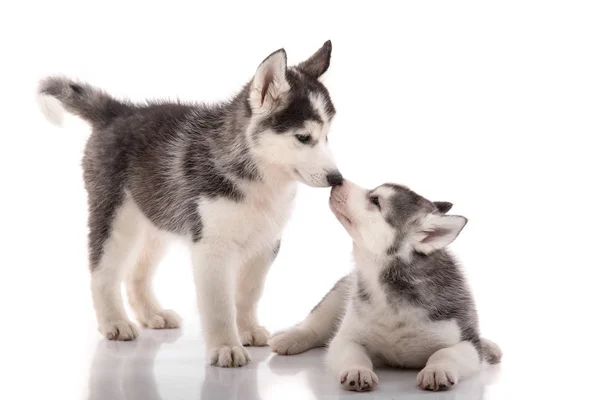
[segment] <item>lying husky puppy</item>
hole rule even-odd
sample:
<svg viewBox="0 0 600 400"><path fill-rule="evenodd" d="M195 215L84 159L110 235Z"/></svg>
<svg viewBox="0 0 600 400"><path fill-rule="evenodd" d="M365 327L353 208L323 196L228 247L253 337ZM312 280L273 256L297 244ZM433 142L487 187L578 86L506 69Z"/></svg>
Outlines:
<svg viewBox="0 0 600 400"><path fill-rule="evenodd" d="M454 259L445 249L458 235L468 221L463 216L445 215L452 203L429 201L403 186L392 184L385 184L373 190L366 190L348 181L331 189L330 208L354 241L353 251L356 267L353 273L341 279L303 322L288 330L274 335L269 344L278 354L296 354L315 347L326 345L332 337L326 358L328 366L336 374L344 389L367 392L377 385L379 379L373 371L373 364L422 369L416 381L422 389L444 390L479 370L483 362L498 363L502 357L498 345L480 337L475 305L462 272Z"/></svg>
<svg viewBox="0 0 600 400"><path fill-rule="evenodd" d="M84 177L89 203L89 253L92 295L100 332L110 340L133 340L137 335L137 329L126 316L121 295L121 281L125 281L132 308L142 326L156 329L175 328L181 324L177 314L160 306L151 289L152 277L171 238L178 235L190 244L202 324L211 363L224 367L244 366L250 358L242 345L266 345L270 334L257 323L256 309L266 274L277 253L283 228L291 211L298 181L316 187L332 186L342 181L328 146L327 135L335 110L327 90L318 79L329 67L332 44L328 41L310 58L294 67L288 67L284 49L274 52L261 63L252 79L232 100L213 105L161 101L139 104L118 100L87 84L52 76L40 82L39 93L42 110L51 122L60 123L64 109L88 121L92 126L83 161Z"/></svg>

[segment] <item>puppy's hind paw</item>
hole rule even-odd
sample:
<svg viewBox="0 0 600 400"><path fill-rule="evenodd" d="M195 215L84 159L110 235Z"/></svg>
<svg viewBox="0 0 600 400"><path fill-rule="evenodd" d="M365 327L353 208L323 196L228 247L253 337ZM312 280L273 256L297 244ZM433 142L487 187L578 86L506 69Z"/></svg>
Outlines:
<svg viewBox="0 0 600 400"><path fill-rule="evenodd" d="M177 313L172 310L159 310L153 315L151 315L146 318L137 318L142 326L153 329L175 329L181 327L181 317Z"/></svg>
<svg viewBox="0 0 600 400"><path fill-rule="evenodd" d="M274 352L281 355L292 355L301 353L310 349L316 347L316 337L315 333L307 329L294 327L287 330L275 333L269 341L269 344Z"/></svg>
<svg viewBox="0 0 600 400"><path fill-rule="evenodd" d="M239 333L241 341L244 346L266 346L270 338L270 334L264 327L260 326L256 326L245 329L240 329Z"/></svg>

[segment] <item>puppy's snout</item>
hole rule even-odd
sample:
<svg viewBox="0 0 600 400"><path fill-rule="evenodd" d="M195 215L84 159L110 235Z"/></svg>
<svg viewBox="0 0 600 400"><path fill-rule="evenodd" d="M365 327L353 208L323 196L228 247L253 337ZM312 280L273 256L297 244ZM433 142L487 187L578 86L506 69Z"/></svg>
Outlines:
<svg viewBox="0 0 600 400"><path fill-rule="evenodd" d="M335 171L327 174L326 178L329 185L334 187L343 184L344 179L340 172L339 171Z"/></svg>
<svg viewBox="0 0 600 400"><path fill-rule="evenodd" d="M344 187L341 183L340 185L334 186L331 187L330 199L335 201L339 203L346 203L346 199L347 195L345 189L345 185Z"/></svg>

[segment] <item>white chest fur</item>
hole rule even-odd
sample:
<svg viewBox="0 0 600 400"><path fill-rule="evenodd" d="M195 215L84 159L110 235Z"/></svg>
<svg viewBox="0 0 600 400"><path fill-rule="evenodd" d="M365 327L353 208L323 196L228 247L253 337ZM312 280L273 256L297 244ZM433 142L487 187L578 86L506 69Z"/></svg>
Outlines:
<svg viewBox="0 0 600 400"><path fill-rule="evenodd" d="M419 368L424 366L430 356L438 349L456 344L460 341L460 329L454 320L442 321L431 321L424 315L423 311L416 308L407 308L399 311L385 310L379 310L373 307L363 304L359 305L350 305L348 317L358 329L358 335L365 347L375 360L388 365Z"/></svg>
<svg viewBox="0 0 600 400"><path fill-rule="evenodd" d="M292 209L296 191L296 183L290 183L281 185L253 183L244 187L244 198L238 202L224 198L211 199L205 198L199 199L198 208L202 221L202 235L203 239L232 242L242 250L243 256L248 257L266 248L272 248L276 241L280 239L282 231L290 215Z"/></svg>
<svg viewBox="0 0 600 400"><path fill-rule="evenodd" d="M378 281L378 268L374 265L368 265L373 268L361 268L361 272L370 295L368 301L360 301L357 295L350 296L347 306L347 311L342 324L358 338L376 362L389 365L416 368L423 367L431 355L440 348L451 346L459 342L461 337L460 330L455 320L439 321L430 321L424 309L408 304L404 306L393 306L388 302L386 294Z"/></svg>

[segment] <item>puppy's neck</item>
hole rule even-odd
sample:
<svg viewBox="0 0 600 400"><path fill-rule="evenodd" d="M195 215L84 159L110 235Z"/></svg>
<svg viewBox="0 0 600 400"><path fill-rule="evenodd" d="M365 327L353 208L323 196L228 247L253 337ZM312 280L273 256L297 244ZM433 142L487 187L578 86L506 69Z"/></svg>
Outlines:
<svg viewBox="0 0 600 400"><path fill-rule="evenodd" d="M390 256L383 254L385 255L376 254L363 247L362 247L353 242L353 256L356 268L364 278L370 281L376 282L380 273L385 267L389 261Z"/></svg>
<svg viewBox="0 0 600 400"><path fill-rule="evenodd" d="M401 246L399 250L393 253L377 254L365 248L360 246L353 242L353 253L354 259L358 266L361 264L372 266L378 266L378 268L382 268L389 264L392 260L397 259L401 260L404 264L409 264L413 261L414 255L414 250L408 246Z"/></svg>
<svg viewBox="0 0 600 400"><path fill-rule="evenodd" d="M402 251L392 254L376 254L354 243L353 246L353 255L356 268L365 279L375 285L379 284L382 275L392 270L402 270L402 275L411 276L417 273L420 268L420 263L419 259L424 256L416 254L411 249Z"/></svg>

